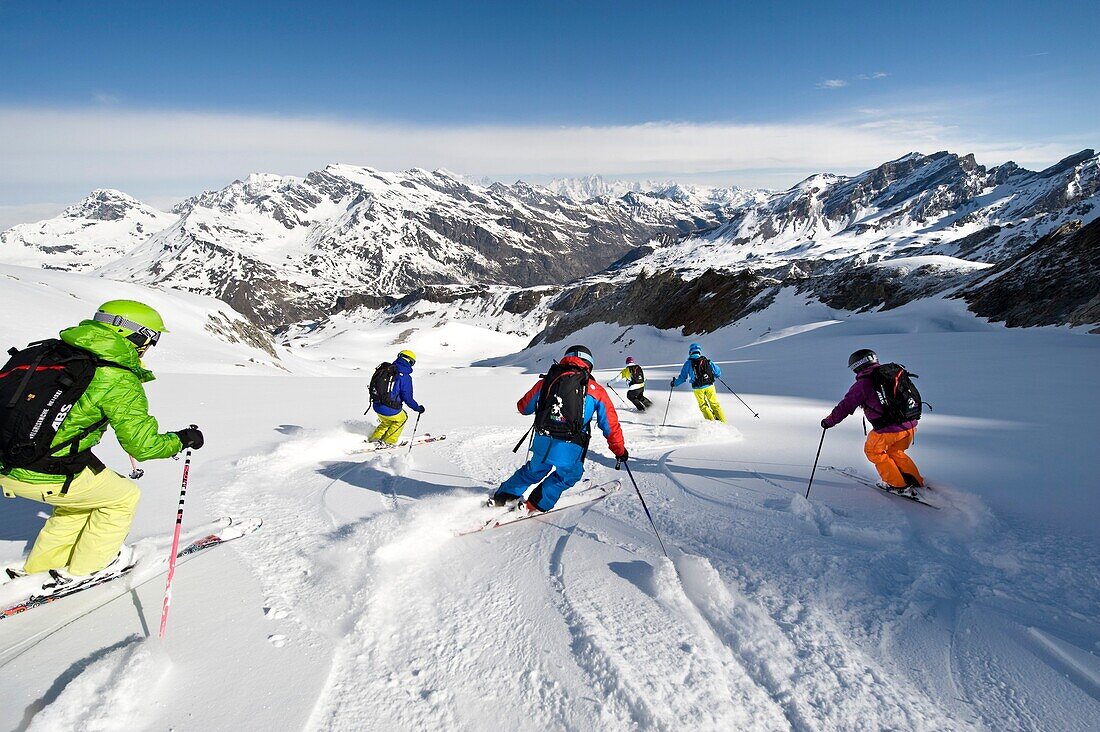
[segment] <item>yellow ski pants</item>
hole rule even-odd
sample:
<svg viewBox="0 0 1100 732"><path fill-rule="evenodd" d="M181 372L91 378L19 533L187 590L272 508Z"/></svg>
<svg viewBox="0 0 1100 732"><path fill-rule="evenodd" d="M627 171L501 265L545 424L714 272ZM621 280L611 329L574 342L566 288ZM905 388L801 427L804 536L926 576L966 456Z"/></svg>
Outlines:
<svg viewBox="0 0 1100 732"><path fill-rule="evenodd" d="M6 498L20 497L52 505L53 511L40 531L24 566L25 572L35 573L68 567L68 572L74 575L88 575L103 568L113 561L128 533L140 498L140 491L134 482L108 469L96 474L86 468L73 481L65 495L61 495L62 483L29 484L0 475L0 485Z"/></svg>
<svg viewBox="0 0 1100 732"><path fill-rule="evenodd" d="M379 424L370 437L371 441L382 441L387 444L393 445L398 443L401 434L408 419L407 413L403 410L393 416L385 416L377 413Z"/></svg>
<svg viewBox="0 0 1100 732"><path fill-rule="evenodd" d="M693 390L694 395L698 404L700 410L706 420L717 420L722 422L726 422L722 409L718 401L715 385L711 385L703 388Z"/></svg>

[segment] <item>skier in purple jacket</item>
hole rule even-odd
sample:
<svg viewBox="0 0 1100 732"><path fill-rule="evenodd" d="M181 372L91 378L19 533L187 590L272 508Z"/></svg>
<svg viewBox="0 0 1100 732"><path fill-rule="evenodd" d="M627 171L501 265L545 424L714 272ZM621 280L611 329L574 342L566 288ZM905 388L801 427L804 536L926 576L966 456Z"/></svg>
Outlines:
<svg viewBox="0 0 1100 732"><path fill-rule="evenodd" d="M892 490L903 491L911 487L924 487L924 480L915 464L904 452L911 445L915 435L917 420L912 420L894 423L884 419L884 409L875 392L873 374L880 366L877 354L869 349L862 349L853 353L849 360L849 366L856 374L856 380L845 396L821 423L822 428L828 429L838 424L858 408L862 408L866 417L874 427L867 437L865 445L865 455L876 468L883 482Z"/></svg>

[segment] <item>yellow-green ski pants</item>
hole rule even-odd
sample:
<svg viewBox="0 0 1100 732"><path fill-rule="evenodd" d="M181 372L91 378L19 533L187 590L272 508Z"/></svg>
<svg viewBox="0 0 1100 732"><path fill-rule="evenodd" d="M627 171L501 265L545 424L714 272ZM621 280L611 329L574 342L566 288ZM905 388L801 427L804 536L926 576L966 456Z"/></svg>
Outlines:
<svg viewBox="0 0 1100 732"><path fill-rule="evenodd" d="M86 468L73 481L65 495L61 495L62 483L29 484L0 475L0 485L6 498L20 497L52 505L53 511L40 531L24 566L25 571L32 573L68 567L68 572L74 575L90 574L103 568L113 561L128 533L140 498L140 490L133 482L108 469L96 474Z"/></svg>
<svg viewBox="0 0 1100 732"><path fill-rule="evenodd" d="M370 437L371 442L380 440L390 445L397 444L408 418L407 413L404 410L392 416L388 416L377 414L379 425Z"/></svg>
<svg viewBox="0 0 1100 732"><path fill-rule="evenodd" d="M715 385L711 385L703 388L693 390L696 399L700 410L706 420L717 420L722 422L726 422L722 409L718 401Z"/></svg>

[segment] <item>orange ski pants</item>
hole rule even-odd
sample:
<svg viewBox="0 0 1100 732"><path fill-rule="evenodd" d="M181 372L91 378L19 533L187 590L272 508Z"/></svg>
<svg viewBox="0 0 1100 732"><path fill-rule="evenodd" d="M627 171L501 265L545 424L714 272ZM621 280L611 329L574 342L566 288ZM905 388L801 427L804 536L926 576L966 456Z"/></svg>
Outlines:
<svg viewBox="0 0 1100 732"><path fill-rule="evenodd" d="M865 445L865 455L876 468L883 481L895 488L904 488L907 484L906 475L911 476L919 486L924 486L924 480L914 462L904 452L911 445L915 434L915 428L899 432L882 433L875 431L869 432Z"/></svg>

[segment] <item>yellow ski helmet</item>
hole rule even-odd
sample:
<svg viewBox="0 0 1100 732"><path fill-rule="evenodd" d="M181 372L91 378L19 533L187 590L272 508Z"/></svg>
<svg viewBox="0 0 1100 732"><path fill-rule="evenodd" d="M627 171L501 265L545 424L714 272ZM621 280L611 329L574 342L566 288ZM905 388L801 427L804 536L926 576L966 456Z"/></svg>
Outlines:
<svg viewBox="0 0 1100 732"><path fill-rule="evenodd" d="M407 360L410 365L415 365L416 359L416 355L410 350L406 349L399 352L398 357Z"/></svg>

